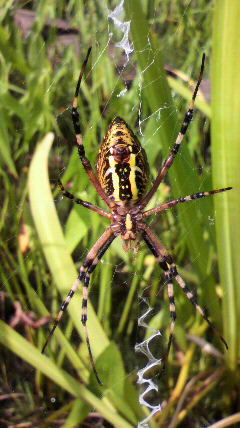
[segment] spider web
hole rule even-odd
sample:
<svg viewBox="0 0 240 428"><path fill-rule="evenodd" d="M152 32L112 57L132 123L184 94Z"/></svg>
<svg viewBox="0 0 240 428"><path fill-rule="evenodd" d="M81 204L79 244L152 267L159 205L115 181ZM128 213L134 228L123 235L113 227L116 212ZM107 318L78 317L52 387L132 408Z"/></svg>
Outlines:
<svg viewBox="0 0 240 428"><path fill-rule="evenodd" d="M96 69L101 58L110 47L112 51L111 58L118 73L115 83L105 104L102 109L102 114L106 111L116 98L121 98L123 102L128 93L128 87L126 83L124 88L118 92L116 89L120 80L124 82L127 69L132 62L135 51L133 42L130 37L130 31L131 21L124 21L124 1L122 0L117 4L116 8L106 14L108 21L108 39L106 44L103 48L99 45L99 52L92 66L92 70ZM135 112L137 122L136 131L144 147L151 150L152 138L156 136L160 128L162 127L161 114L163 110L166 110L171 118L172 112L172 106L166 105L160 107L150 114L146 114L143 104L144 78L145 72L155 63L153 58L144 70L138 71L135 77L136 82L136 101L131 110ZM148 422L155 413L161 411L160 400L158 404L152 404L148 400L148 394L153 390L157 392L157 386L147 374L150 367L161 364L161 358L155 358L149 348L149 343L154 340L161 344L160 331L153 330L153 334L135 347L136 351L144 353L148 360L147 364L138 371L139 385L145 389L139 395L140 404L147 406L150 410L150 413L146 419L139 423L139 427L144 427L148 426ZM111 286L114 286L116 273L121 274L124 265L121 263L117 266L113 266L114 270ZM148 315L149 309L138 319L139 325L149 330L148 324L141 324L141 320ZM150 138L145 131L151 120L153 124L153 131ZM171 147L178 127L172 129L172 140L169 144L169 148ZM185 168L193 167L185 163L180 151L179 157ZM119 67L119 52L123 53L123 58L121 67ZM152 50L149 38L149 43L145 48L146 51ZM184 239L188 239L189 230L184 232ZM104 256L101 265L109 263ZM111 248L115 250L119 243L114 243ZM157 206L159 202L156 198L154 202ZM139 275L139 272L133 272L132 275ZM199 254L195 254L195 259L199 257ZM204 177L201 184L204 184ZM127 281L122 282L128 285ZM94 288L91 296L93 297ZM157 76L156 80L161 78ZM146 304L148 300L144 300ZM144 289L141 294L147 289Z"/></svg>
<svg viewBox="0 0 240 428"><path fill-rule="evenodd" d="M131 21L125 21L124 6L124 0L121 0L114 9L110 10L106 13L106 17L108 30L108 40L104 47L99 46L99 52L92 66L92 71L96 68L102 56L109 48L111 51L111 60L115 63L115 67L117 74L115 82L102 110L103 115L116 98L121 98L124 104L124 100L128 95L128 86L125 82L125 87L119 91L116 90L120 81L126 82L126 73L133 60L135 52L135 48L130 35ZM158 387L151 377L151 370L156 366L161 366L161 357L155 357L149 347L150 343L155 342L155 346L161 346L161 333L142 321L153 310L149 307L147 299L141 297L148 287L146 287L139 293L139 305L143 299L148 309L138 318L138 325L146 329L145 339L134 347L136 351L144 354L148 361L145 366L141 367L137 372L138 378L138 383L142 389L139 393L139 400L140 404L146 406L149 410L148 416L143 420L139 422L139 427L147 427L149 422L154 414L161 411L161 398L158 394ZM153 112L147 114L143 104L144 100L143 93L145 89L144 77L146 72L155 63L153 58L144 70L137 70L135 78L136 100L132 107L136 120L136 132L146 150L151 150L152 138L158 135L159 130L162 126L162 111L166 110L170 118L172 114L172 106L168 105L162 105ZM111 287L113 287L115 282L115 276L123 271L124 273L123 263L117 266L113 266L114 270ZM172 141L169 142L169 150L174 142L174 137L180 126L176 124L172 131ZM179 159L183 164L183 168L192 168L182 156L180 151ZM197 191L204 186L205 176L203 176ZM150 137L146 130L151 122L152 132ZM184 231L184 239L187 240L191 230ZM149 43L145 48L146 52L152 49L149 36ZM152 203L156 205L159 205L159 192L157 197ZM150 396L153 390L158 396L157 400ZM120 51L123 57L121 66L119 66L119 59ZM101 262L102 265L109 263L104 256ZM177 98L178 109L181 108L182 101ZM115 251L119 243L114 243L112 246ZM213 218L209 217L210 226L214 222ZM196 260L200 254L195 254L192 261ZM141 276L141 273L136 271L131 274ZM128 285L127 280L122 283ZM149 331L153 331L152 332L149 338ZM156 80L162 78L158 76ZM188 180L185 175L184 180ZM173 216L178 215L174 212ZM186 207L182 209L190 209Z"/></svg>
<svg viewBox="0 0 240 428"><path fill-rule="evenodd" d="M131 21L125 21L124 12L124 0L120 0L115 7L105 7L105 18L107 39L105 45L96 42L97 52L92 64L89 74L98 69L101 58L105 55L108 50L112 50L111 57L111 61L115 64L116 74L113 86L102 109L102 114L108 110L109 106L119 99L124 103L124 100L128 101L129 86L126 78L126 70L133 64L134 60L135 49L130 35ZM158 131L162 127L161 114L163 110L166 110L171 118L172 112L172 106L166 105L161 106L153 112L149 113L145 107L143 92L145 88L144 79L145 72L153 65L154 60L149 62L147 68L143 70L138 69L133 79L136 91L136 101L132 104L132 111L135 116L135 127L134 131L140 139L147 152L151 152L152 138L158 135ZM117 265L110 260L107 255L103 257L101 264L111 266L113 271L112 277L104 292L108 293L107 287L114 287L115 279L116 275L123 276L122 284L128 286L129 276L126 280L126 272L123 266L130 261L132 256L124 255L120 248L120 243L113 243L113 251L118 255L122 256L124 260ZM144 335L144 341L148 339L147 346L137 346L143 350L149 361L146 366L146 372L149 364L155 363L160 364L160 358L154 356L150 350L148 344L152 339L161 342L161 338L158 331L154 331L152 337L145 339L146 335ZM140 400L141 404L150 406L151 415L160 410L161 396L157 405L151 405L140 393ZM145 283L144 275L139 271L132 268L130 275L130 280L136 276ZM65 230L69 236L69 243L71 240L72 234L77 232L68 220L68 230ZM192 168L192 165L188 165L180 152L178 162L183 162L183 168ZM191 230L181 231L180 239L187 240ZM56 179L61 176L67 169L68 165L60 166ZM193 189L195 193L201 189L207 179L204 174L200 180L200 185L199 189ZM192 265L200 257L201 248L198 253L193 254L191 260ZM153 202L154 205L158 205L162 195L158 192ZM174 141L174 136L179 127L175 126L172 131L173 140L169 142L169 149ZM182 101L176 96L176 110L181 109ZM139 377L139 381L145 382L141 369L138 373ZM183 18L191 3L190 0L183 10ZM61 206L62 202L61 197L56 197L57 206ZM90 248L90 245L81 255L81 262ZM139 295L139 307L141 302L141 295L149 286L142 289ZM15 240L17 235L13 232L11 236L9 233L9 240ZM149 417L139 425L146 428ZM209 225L214 224L214 217L209 215ZM78 195L86 199L87 191L83 191ZM32 258L30 252L24 256L25 261ZM168 196L169 184L163 185L163 187ZM87 229L82 222L82 233L87 234ZM62 143L59 139L59 156L62 152ZM150 36L149 43L145 48L146 51L151 50ZM96 288L93 288L90 299L95 296ZM123 81L123 88L119 91L119 81ZM8 282L14 275L14 271L8 275ZM139 317L138 322L148 313L149 309L146 310L148 311ZM119 58L122 54L122 63L119 67ZM149 376L149 385L155 388ZM159 278L159 284L161 279L160 272L155 276ZM147 130L148 126L152 131L150 136ZM148 330L148 324L140 325ZM179 30L179 26L176 26L176 34ZM93 122L89 124L90 128L95 124ZM158 13L157 7L154 12L154 15ZM92 283L99 282L93 278ZM188 210L188 207L183 207L182 210ZM79 241L79 236L76 236L76 242ZM176 217L176 211L171 216ZM134 256L134 264L137 256ZM129 376L135 371L129 372ZM78 158L76 153L73 157ZM72 248L68 247L73 251L74 243ZM159 76L155 79L162 79ZM1 287L4 287L4 280ZM185 176L183 180L188 180ZM203 212L205 208L200 208ZM153 224L156 219L152 219ZM193 223L198 221L193 219ZM54 79L51 84L54 85ZM17 207L19 211L22 209ZM152 21L154 22L155 15ZM196 174L199 172L195 170ZM132 348L131 352L134 353Z"/></svg>

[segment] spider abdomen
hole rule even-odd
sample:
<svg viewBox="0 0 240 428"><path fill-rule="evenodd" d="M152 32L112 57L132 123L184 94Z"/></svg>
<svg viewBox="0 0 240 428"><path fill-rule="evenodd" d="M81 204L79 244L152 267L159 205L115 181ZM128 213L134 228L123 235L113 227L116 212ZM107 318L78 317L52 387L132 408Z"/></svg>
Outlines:
<svg viewBox="0 0 240 428"><path fill-rule="evenodd" d="M149 169L146 154L139 141L127 124L122 118L117 117L111 122L105 137L99 151L97 167L99 180L103 188L109 197L115 201L118 205L124 205L128 202L136 203L142 197L145 192L149 175Z"/></svg>

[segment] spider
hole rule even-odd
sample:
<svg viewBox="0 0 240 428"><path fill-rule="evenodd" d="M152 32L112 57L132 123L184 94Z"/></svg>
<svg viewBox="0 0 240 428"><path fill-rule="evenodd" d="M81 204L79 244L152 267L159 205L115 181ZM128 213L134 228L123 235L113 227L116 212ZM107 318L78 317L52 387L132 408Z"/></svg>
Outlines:
<svg viewBox="0 0 240 428"><path fill-rule="evenodd" d="M82 312L81 320L85 331L86 342L93 371L99 384L102 384L95 366L90 344L87 328L88 289L91 275L106 251L117 236L121 237L124 250L129 252L132 243L136 240L137 236L141 236L154 256L157 262L164 272L167 285L171 319L170 330L166 354L168 356L171 347L176 317L173 283L174 279L190 301L228 349L226 341L215 328L208 318L205 312L198 304L196 299L179 274L171 256L158 238L144 220L151 215L159 213L178 204L187 202L232 189L231 187L197 193L170 201L149 210L144 210L173 163L192 118L194 105L198 90L202 79L204 68L205 54L203 54L201 68L199 76L188 111L185 115L180 131L169 155L163 164L150 190L146 191L149 179L149 168L146 154L139 141L125 121L119 117L113 119L100 147L97 163L97 176L86 156L81 131L78 109L78 97L81 83L91 50L91 46L83 63L77 84L71 111L73 124L75 132L78 151L82 164L94 188L109 208L108 212L90 203L74 197L71 193L67 191L58 179L58 184L64 196L110 220L110 225L99 238L88 253L77 278L63 303L43 348L43 353L71 299L81 283L83 283Z"/></svg>

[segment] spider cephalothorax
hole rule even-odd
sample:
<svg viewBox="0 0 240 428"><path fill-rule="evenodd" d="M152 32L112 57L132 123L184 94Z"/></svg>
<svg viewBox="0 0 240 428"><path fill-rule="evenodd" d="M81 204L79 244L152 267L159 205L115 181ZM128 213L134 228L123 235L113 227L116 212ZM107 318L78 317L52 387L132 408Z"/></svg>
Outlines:
<svg viewBox="0 0 240 428"><path fill-rule="evenodd" d="M59 322L70 301L81 282L83 283L82 318L91 363L98 382L101 383L94 364L87 329L87 316L88 288L91 274L110 245L118 235L122 238L124 249L128 251L135 242L141 237L145 242L156 259L156 261L164 272L167 285L171 318L170 332L166 356L168 355L171 345L176 317L174 298L173 280L177 282L187 297L227 347L226 343L222 336L217 332L204 311L198 304L195 297L179 274L172 258L159 239L144 221L146 217L160 212L179 204L231 189L231 187L212 191L200 192L173 200L149 210L145 210L148 203L158 188L172 164L178 152L182 141L192 118L194 104L203 73L205 56L203 54L201 70L198 81L194 91L190 105L177 138L169 155L161 167L158 174L149 191L147 191L149 176L149 169L146 154L139 141L125 121L117 116L110 124L105 137L100 147L97 164L97 176L86 156L80 127L79 114L77 110L80 85L90 52L90 47L82 67L76 89L72 109L72 118L76 136L76 141L80 158L84 168L90 180L98 193L110 210L108 212L90 203L74 197L71 193L67 191L59 180L58 183L63 194L74 202L94 211L110 220L110 225L97 241L89 252L80 270L79 275L62 305L49 336L43 348L43 352L48 342Z"/></svg>

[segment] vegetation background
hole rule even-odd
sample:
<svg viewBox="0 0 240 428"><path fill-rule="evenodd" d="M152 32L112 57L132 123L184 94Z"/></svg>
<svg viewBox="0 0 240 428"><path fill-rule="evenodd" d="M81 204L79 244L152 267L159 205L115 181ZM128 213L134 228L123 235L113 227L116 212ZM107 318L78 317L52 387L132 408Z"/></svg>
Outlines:
<svg viewBox="0 0 240 428"><path fill-rule="evenodd" d="M117 115L122 116L136 132L146 150L153 179L175 139L192 93L194 81L198 76L203 51L207 58L204 79L196 104L196 112L182 148L165 182L160 188L151 205L202 190L233 186L231 192L180 206L152 219L151 225L173 256L187 285L196 290L200 303L208 309L209 315L228 342L229 351L224 353L220 342L176 287L177 320L174 344L166 371L160 375L153 375L160 391L148 401L162 404L163 409L148 424L153 427L191 427L236 425L239 420L239 351L240 299L239 293L240 265L238 260L240 241L239 165L240 63L240 3L233 0L178 0L118 1L0 1L0 144L1 210L0 275L1 311L0 332L1 352L1 399L4 404L0 414L0 426L95 426L133 427L148 414L148 410L138 403L137 368L145 364L134 351L135 344L152 334L149 329L137 328L137 319L146 309L138 297L143 295L154 309L148 319L149 325L164 334L156 339L151 350L158 359L164 355L169 329L169 312L163 277L153 258L142 244L138 255L123 253L120 240L116 240L93 275L90 300L89 331L94 356L104 386L99 388L92 374L80 319L81 305L81 289L74 298L45 355L40 352L48 332L47 324L58 312L60 303L67 293L86 254L108 223L95 214L62 198L55 184L59 176L74 195L97 204L102 204L86 177L76 152L70 114L70 108L80 67L88 47L92 45L93 49L79 98L80 113L86 151L93 164L110 120ZM115 14L115 21L108 16L120 4L125 8L125 17ZM120 24L130 20L130 33ZM127 57L129 47L134 49Z"/></svg>

